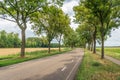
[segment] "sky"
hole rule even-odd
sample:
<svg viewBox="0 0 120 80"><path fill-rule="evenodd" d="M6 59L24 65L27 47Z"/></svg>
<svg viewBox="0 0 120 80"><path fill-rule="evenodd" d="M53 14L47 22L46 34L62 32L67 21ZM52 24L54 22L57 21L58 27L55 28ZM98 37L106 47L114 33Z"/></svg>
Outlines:
<svg viewBox="0 0 120 80"><path fill-rule="evenodd" d="M70 26L74 29L76 29L78 25L78 24L73 23L74 16L73 18L74 14L73 9L73 7L78 5L79 1L80 0L66 0L63 5L62 10L67 14L68 14L71 19L71 23ZM19 33L19 37L21 37L21 31L17 25L16 23L8 21L1 19L0 20L0 30L5 30L7 32L12 32ZM120 46L120 28L117 29L111 32L111 37L108 38L105 42L105 46ZM26 37L31 37L36 36L32 30L31 29L30 25L28 25L28 27L26 31Z"/></svg>

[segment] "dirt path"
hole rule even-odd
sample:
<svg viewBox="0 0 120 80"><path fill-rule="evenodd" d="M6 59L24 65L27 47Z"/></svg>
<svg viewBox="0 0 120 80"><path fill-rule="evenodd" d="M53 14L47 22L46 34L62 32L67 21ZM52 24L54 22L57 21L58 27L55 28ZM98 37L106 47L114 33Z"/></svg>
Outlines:
<svg viewBox="0 0 120 80"><path fill-rule="evenodd" d="M120 60L118 60L114 58L109 56L105 56L105 58L111 61L116 64L120 65Z"/></svg>
<svg viewBox="0 0 120 80"><path fill-rule="evenodd" d="M105 58L109 60L118 65L120 65L120 60L116 59L112 57L108 56L105 55ZM97 54L101 55L100 51L99 53L98 51Z"/></svg>

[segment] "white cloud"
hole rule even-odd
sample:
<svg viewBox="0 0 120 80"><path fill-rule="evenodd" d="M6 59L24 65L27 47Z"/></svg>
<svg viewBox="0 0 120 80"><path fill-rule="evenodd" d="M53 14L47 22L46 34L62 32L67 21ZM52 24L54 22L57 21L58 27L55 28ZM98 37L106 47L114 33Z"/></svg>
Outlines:
<svg viewBox="0 0 120 80"><path fill-rule="evenodd" d="M120 28L116 29L116 30L111 32L111 37L108 38L105 42L105 46L120 46Z"/></svg>
<svg viewBox="0 0 120 80"><path fill-rule="evenodd" d="M63 9L64 13L68 14L71 20L71 25L70 26L74 29L76 29L78 25L78 24L73 23L74 16L73 18L74 14L73 7L78 5L79 1L80 0L66 0L64 3L63 8L62 6L62 11Z"/></svg>
<svg viewBox="0 0 120 80"><path fill-rule="evenodd" d="M9 33L12 32L19 33L19 37L21 38L21 30L17 25L16 23L9 21L1 19L0 20L0 31L3 30L4 30ZM26 37L31 37L35 36L32 30L31 29L31 25L29 23L26 31Z"/></svg>
<svg viewBox="0 0 120 80"><path fill-rule="evenodd" d="M0 20L0 30L6 30L8 32L13 32L11 31L18 32L19 30L16 23L8 21L1 19Z"/></svg>
<svg viewBox="0 0 120 80"><path fill-rule="evenodd" d="M70 16L73 16L74 12L73 11L73 6L77 5L78 3L76 1L72 1L68 3L65 3L62 8L64 12Z"/></svg>

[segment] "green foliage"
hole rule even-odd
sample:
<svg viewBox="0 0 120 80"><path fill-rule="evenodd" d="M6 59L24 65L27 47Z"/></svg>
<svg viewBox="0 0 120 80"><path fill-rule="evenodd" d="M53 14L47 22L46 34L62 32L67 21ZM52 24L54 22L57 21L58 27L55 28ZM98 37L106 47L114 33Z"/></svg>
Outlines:
<svg viewBox="0 0 120 80"><path fill-rule="evenodd" d="M79 40L77 33L71 28L69 28L68 32L67 32L65 36L64 34L64 40L63 41L65 46L72 47L70 48L76 47L78 43L78 38Z"/></svg>
<svg viewBox="0 0 120 80"><path fill-rule="evenodd" d="M79 36L81 37L79 38L85 38L81 40L83 41L81 42L87 43L92 45L94 41L94 51L95 53L96 38L98 39L102 46L101 47L102 52L101 50L102 55L101 58L104 58L104 40L106 40L108 35L110 35L111 31L113 28L117 28L120 24L120 20L119 15L120 11L119 0L115 1L111 0L81 0L81 1L78 6L76 6L73 8L75 12L75 20L73 20L77 23L79 23L79 28L75 31L77 31Z"/></svg>
<svg viewBox="0 0 120 80"><path fill-rule="evenodd" d="M101 65L102 64L96 61L95 60L92 64L92 66L93 66L97 67Z"/></svg>
<svg viewBox="0 0 120 80"><path fill-rule="evenodd" d="M16 0L4 0L0 2L0 7L1 5L0 9L2 10L1 13L1 14L6 15L8 15L14 19L8 19L7 16L3 18L17 23L21 30L22 29L26 29L27 27L26 23L28 22L28 17L29 19L30 15L37 11L39 8L45 5L44 2L45 4L46 0L18 0L20 1Z"/></svg>
<svg viewBox="0 0 120 80"><path fill-rule="evenodd" d="M48 41L51 41L55 36L55 30L57 30L57 26L56 28L58 22L57 21L57 17L58 13L57 15L59 9L57 7L53 6L47 6L43 8L43 10L44 8L43 13L38 12L38 14L37 12L35 17L31 19L34 25L33 24L33 29L37 35L40 35L42 33L46 33Z"/></svg>
<svg viewBox="0 0 120 80"><path fill-rule="evenodd" d="M33 27L32 28L37 35L46 34L46 36L48 43L48 47L50 48L51 41L55 38L56 38L59 43L59 47L60 49L60 45L62 38L62 36L66 34L67 33L67 29L68 29L70 22L70 20L67 14L66 16L63 11L57 6L53 4L54 5L48 5L44 7L42 13L40 12L36 12L34 16L33 14L34 17L31 17L31 22L33 23Z"/></svg>
<svg viewBox="0 0 120 80"><path fill-rule="evenodd" d="M60 6L60 7L64 4L62 3L66 0L50 0L51 4Z"/></svg>
<svg viewBox="0 0 120 80"><path fill-rule="evenodd" d="M116 80L120 80L120 76L116 78L118 79Z"/></svg>
<svg viewBox="0 0 120 80"><path fill-rule="evenodd" d="M0 15L4 15L3 16L2 18L7 20L12 21L16 23L17 23L18 26L21 30L22 35L21 50L21 55L19 56L24 57L25 53L25 43L26 45L25 40L25 32L27 27L27 23L28 23L31 16L34 12L39 11L43 8L42 7L46 5L46 1L48 0L2 0L4 1L0 1L0 8L1 12L0 10ZM12 18L9 18L10 17Z"/></svg>
<svg viewBox="0 0 120 80"><path fill-rule="evenodd" d="M111 29L115 27L117 27L116 21L113 19L115 19L119 16L117 15L116 17L112 15L115 15L116 9L115 11L115 7L116 7L119 5L113 6L114 4L112 0L105 0L107 1L103 0L102 1L100 0L95 0L89 1L91 0L86 0L84 3L86 8L90 9L91 10L91 14L92 14L98 18L101 26L99 30L100 30L101 36L104 36L110 34Z"/></svg>
<svg viewBox="0 0 120 80"><path fill-rule="evenodd" d="M20 47L21 41L18 36L18 34L11 32L12 33L7 33L3 30L4 31L0 31L0 48L7 48L5 47L9 48L7 47L12 48L10 47L15 48Z"/></svg>
<svg viewBox="0 0 120 80"><path fill-rule="evenodd" d="M27 37L26 44L27 42L26 47L35 47L33 48L38 47L48 47L48 43L47 38L43 37L29 37L28 39ZM53 48L58 47L58 43L51 43L50 47L51 46Z"/></svg>
<svg viewBox="0 0 120 80"><path fill-rule="evenodd" d="M92 41L93 36L93 32L91 26L90 25L88 26L87 24L83 24L79 26L76 30L76 31L81 39L81 42L85 44L84 45L87 43L91 43Z"/></svg>
<svg viewBox="0 0 120 80"><path fill-rule="evenodd" d="M59 44L57 43L51 43L50 47L54 48L58 48L59 46Z"/></svg>
<svg viewBox="0 0 120 80"><path fill-rule="evenodd" d="M26 44L27 42L26 47L30 47L29 48L31 47L33 48L40 47L48 47L48 42L46 37L30 37L26 39ZM51 42L50 47L54 48L58 48L59 44L57 43L52 43Z"/></svg>

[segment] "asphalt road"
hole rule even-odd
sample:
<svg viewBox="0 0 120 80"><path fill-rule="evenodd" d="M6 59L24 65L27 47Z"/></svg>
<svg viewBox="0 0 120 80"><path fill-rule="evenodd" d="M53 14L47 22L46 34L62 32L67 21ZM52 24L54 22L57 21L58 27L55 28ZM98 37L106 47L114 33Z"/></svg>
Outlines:
<svg viewBox="0 0 120 80"><path fill-rule="evenodd" d="M57 55L44 58L40 59L33 60L17 64L5 67L1 67L0 70L0 80L73 80L76 72L78 68L78 67L80 64L83 57L84 53L82 49L76 49L70 52L64 53L66 54L61 54Z"/></svg>

